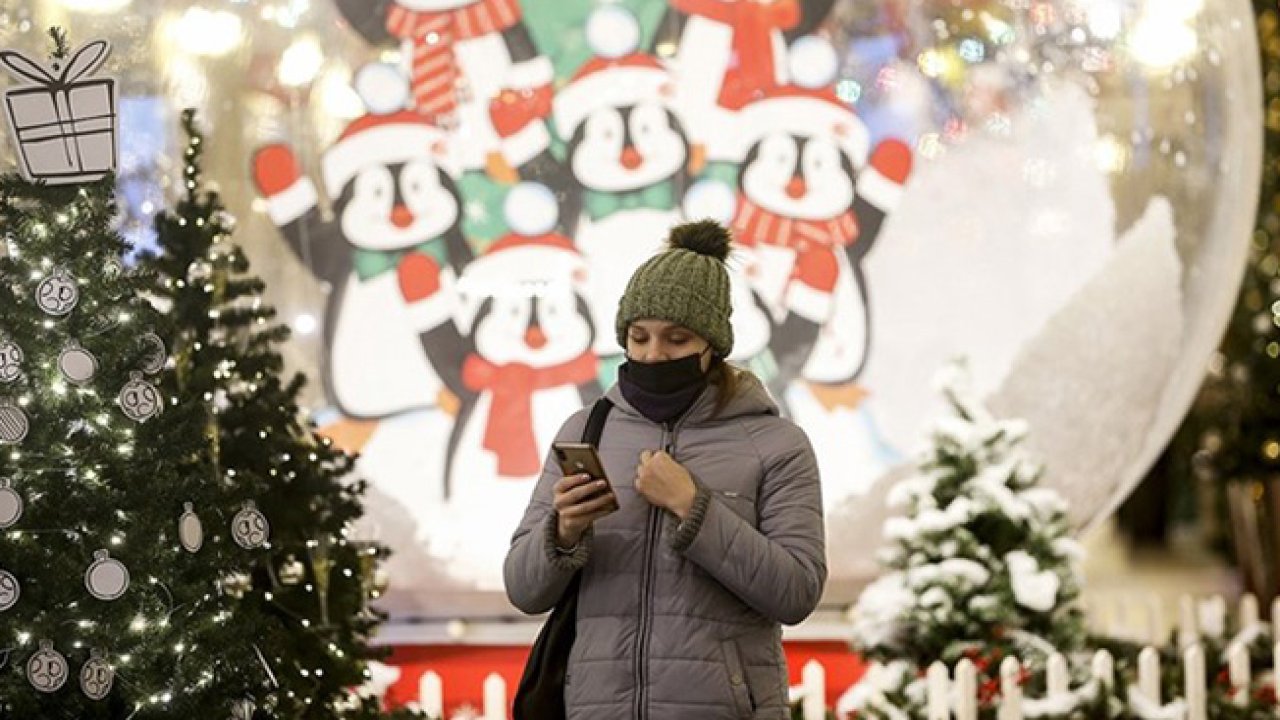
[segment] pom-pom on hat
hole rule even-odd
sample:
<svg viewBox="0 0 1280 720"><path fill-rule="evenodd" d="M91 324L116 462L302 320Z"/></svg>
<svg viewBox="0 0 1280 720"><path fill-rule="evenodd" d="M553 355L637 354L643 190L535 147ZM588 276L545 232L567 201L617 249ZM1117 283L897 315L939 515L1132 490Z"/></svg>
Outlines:
<svg viewBox="0 0 1280 720"><path fill-rule="evenodd" d="M705 338L719 357L728 357L734 347L731 323L730 279L725 263L730 251L731 239L729 230L711 219L677 225L668 234L668 248L644 262L633 274L620 301L616 323L618 343L625 348L627 328L634 320L657 319L679 324Z"/></svg>

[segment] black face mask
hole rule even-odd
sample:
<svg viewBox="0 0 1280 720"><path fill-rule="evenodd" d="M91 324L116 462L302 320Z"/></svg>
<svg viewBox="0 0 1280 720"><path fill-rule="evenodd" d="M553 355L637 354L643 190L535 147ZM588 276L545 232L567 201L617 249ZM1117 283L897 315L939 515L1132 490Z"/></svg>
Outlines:
<svg viewBox="0 0 1280 720"><path fill-rule="evenodd" d="M653 422L664 423L678 417L687 410L707 386L708 380L701 367L701 353L672 360L648 363L629 359L619 367L618 379L622 394L638 411Z"/></svg>

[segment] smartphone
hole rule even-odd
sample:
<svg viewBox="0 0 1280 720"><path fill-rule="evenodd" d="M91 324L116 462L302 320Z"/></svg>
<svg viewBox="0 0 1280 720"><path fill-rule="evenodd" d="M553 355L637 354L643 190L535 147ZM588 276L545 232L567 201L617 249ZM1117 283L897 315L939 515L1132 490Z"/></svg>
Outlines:
<svg viewBox="0 0 1280 720"><path fill-rule="evenodd" d="M605 470L594 445L587 443L562 441L553 443L552 448L564 476L571 476L585 473L594 480L608 480ZM612 490L611 486L604 488L601 492Z"/></svg>

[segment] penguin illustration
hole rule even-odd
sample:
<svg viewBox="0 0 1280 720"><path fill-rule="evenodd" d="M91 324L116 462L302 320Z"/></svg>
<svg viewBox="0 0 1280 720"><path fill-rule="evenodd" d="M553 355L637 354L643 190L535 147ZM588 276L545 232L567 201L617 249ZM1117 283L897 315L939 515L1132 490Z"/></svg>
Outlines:
<svg viewBox="0 0 1280 720"><path fill-rule="evenodd" d="M454 179L455 168L446 134L416 114L403 111L392 90L399 73L385 66L370 66L357 77L357 87L372 105L370 113L352 122L322 157L323 186L332 207L332 219L320 212L316 186L302 173L293 151L287 145L270 145L259 150L253 158L253 180L267 202L268 212L293 252L330 291L324 326L326 387L337 408L349 418L378 418L437 404L442 376L458 373L456 365L433 365L423 353L418 338L421 332L448 320L456 309L453 281L474 255L461 231L462 198Z"/></svg>
<svg viewBox="0 0 1280 720"><path fill-rule="evenodd" d="M482 502L493 494L520 496L520 509L542 468L543 454L563 418L601 395L594 345L597 333L584 289L588 267L567 237L556 232L556 202L549 188L531 182L515 185L504 202L504 215L513 232L495 242L467 268L457 284L463 307L457 321L434 327L420 336L425 353L433 359L465 347L459 375L445 379L460 403L447 447L444 496L453 503Z"/></svg>
<svg viewBox="0 0 1280 720"><path fill-rule="evenodd" d="M584 64L555 98L553 116L556 128L566 144L566 162L581 197L582 212L574 239L591 272L588 296L597 327L611 327L622 291L635 268L659 249L668 229L684 219L679 206L693 176L700 168L700 153L687 137L672 102L674 91L671 75L654 57L636 51L640 31L634 16L620 6L605 6L591 14L586 33L597 56ZM614 364L622 351L610 333L600 333L595 350Z"/></svg>
<svg viewBox="0 0 1280 720"><path fill-rule="evenodd" d="M802 38L791 50L793 84L775 89L742 109L739 120L745 150L740 174L738 199L733 225L736 240L750 258L748 272L752 287L770 310L772 324L769 345L776 367L769 389L780 400L791 381L801 378L823 387L852 384L862 372L870 348L869 295L862 261L873 248L884 220L896 204L911 167L910 150L898 140L884 140L871 151L866 127L834 94L835 54L828 44L815 38Z"/></svg>
<svg viewBox="0 0 1280 720"><path fill-rule="evenodd" d="M458 160L462 170L488 169L498 179L520 163L502 157L512 149L503 146L512 133L548 116L551 107L553 69L549 59L540 54L524 22L519 0L337 0L338 9L351 26L375 47L399 42L412 92L411 109L458 137ZM505 127L497 128L491 118L495 105ZM535 138L518 138L514 143L528 148Z"/></svg>

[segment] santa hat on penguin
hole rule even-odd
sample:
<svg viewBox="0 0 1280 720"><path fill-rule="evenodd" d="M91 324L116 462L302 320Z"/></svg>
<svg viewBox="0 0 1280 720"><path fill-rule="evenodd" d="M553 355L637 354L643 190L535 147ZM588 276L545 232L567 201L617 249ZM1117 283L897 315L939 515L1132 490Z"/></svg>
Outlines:
<svg viewBox="0 0 1280 720"><path fill-rule="evenodd" d="M523 182L512 187L504 200L503 213L510 231L490 244L485 252L468 265L459 284L464 306L461 319L468 327L480 304L486 298L506 292L523 293L536 292L539 287L557 283L569 283L579 290L587 280L587 265L571 239L555 231L559 206L552 191L541 183Z"/></svg>
<svg viewBox="0 0 1280 720"><path fill-rule="evenodd" d="M834 48L827 41L815 36L798 38L792 45L788 57L791 83L769 90L760 98L746 105L738 115L736 136L739 158L744 157L753 145L775 132L803 137L826 137L834 140L858 175L858 192L885 211L896 206L911 168L911 152L906 145L895 139L883 140L872 149L869 130L847 102L841 99L836 90L839 61Z"/></svg>
<svg viewBox="0 0 1280 720"><path fill-rule="evenodd" d="M388 65L372 64L361 69L353 83L370 112L350 123L339 137L324 154L322 170L326 192L335 197L350 179L362 169L379 164L391 164L427 156L447 173L456 177L459 170L449 133L429 122L421 114L408 110L409 90L407 80L400 71Z"/></svg>
<svg viewBox="0 0 1280 720"><path fill-rule="evenodd" d="M557 94L553 103L553 117L558 134L566 140L571 138L581 123L601 108L625 107L646 101L655 101L675 113L673 101L675 93L674 78L662 62L655 56L638 51L640 36L639 23L631 12L620 6L607 5L593 11L586 26L587 40L595 56L584 64Z"/></svg>

